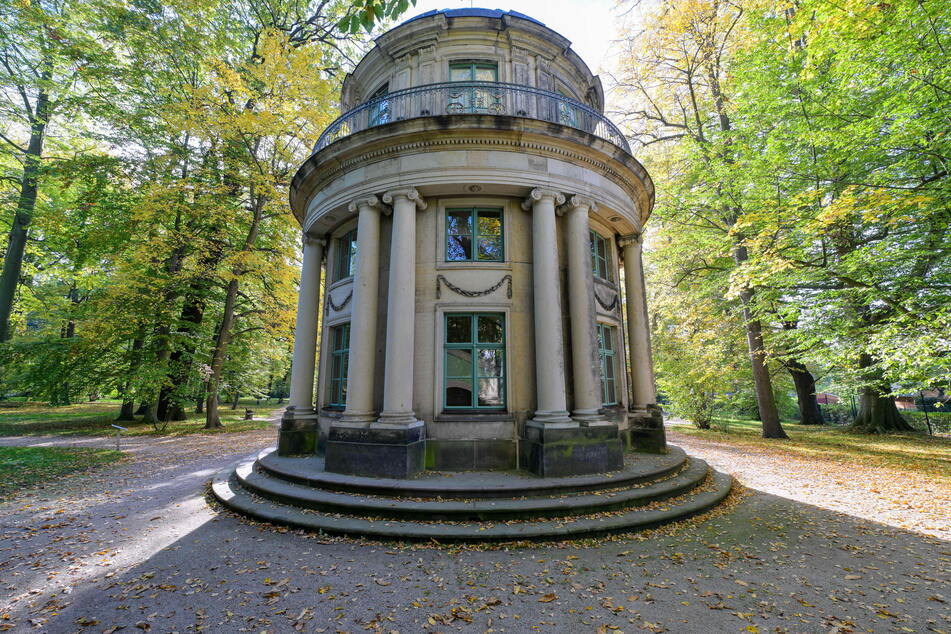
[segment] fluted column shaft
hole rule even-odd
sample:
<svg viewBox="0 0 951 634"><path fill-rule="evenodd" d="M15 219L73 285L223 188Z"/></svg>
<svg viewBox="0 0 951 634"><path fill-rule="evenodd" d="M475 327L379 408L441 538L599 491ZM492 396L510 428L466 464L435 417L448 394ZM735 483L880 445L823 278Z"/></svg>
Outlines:
<svg viewBox="0 0 951 634"><path fill-rule="evenodd" d="M650 336L642 262L642 243L640 233L622 238L620 243L623 250L627 312L627 320L632 392L633 399L632 408L638 411L646 410L648 405L656 404L656 393L652 365Z"/></svg>
<svg viewBox="0 0 951 634"><path fill-rule="evenodd" d="M320 273L325 241L313 238L305 234L303 238L303 256L300 281L289 400L289 407L298 413L314 412L314 379L316 359L316 346L318 330Z"/></svg>
<svg viewBox="0 0 951 634"><path fill-rule="evenodd" d="M597 209L596 204L589 197L575 195L571 197L566 207L566 231L568 270L568 288L573 377L574 408L571 415L577 420L590 423L601 419L598 413L602 402L598 369L600 365L595 344L596 316L593 301L593 275L590 245L589 212Z"/></svg>
<svg viewBox="0 0 951 634"><path fill-rule="evenodd" d="M392 190L384 194L383 201L393 206L393 222L391 240L389 280L388 285L386 350L383 410L378 421L384 424L407 425L416 423L413 405L416 266L416 210L426 209L426 204L414 188Z"/></svg>
<svg viewBox="0 0 951 634"><path fill-rule="evenodd" d="M532 209L534 325L537 408L533 420L543 423L570 423L566 402L562 313L560 303L560 282L555 214L555 206L564 203L564 196L552 190L534 189L522 207Z"/></svg>
<svg viewBox="0 0 951 634"><path fill-rule="evenodd" d="M375 196L355 200L349 207L350 212L358 211L357 239L358 243L354 271L352 304L350 326L350 345L348 361L347 391L346 408L341 420L350 423L370 423L375 417L373 402L376 349L379 277L380 223L381 205Z"/></svg>

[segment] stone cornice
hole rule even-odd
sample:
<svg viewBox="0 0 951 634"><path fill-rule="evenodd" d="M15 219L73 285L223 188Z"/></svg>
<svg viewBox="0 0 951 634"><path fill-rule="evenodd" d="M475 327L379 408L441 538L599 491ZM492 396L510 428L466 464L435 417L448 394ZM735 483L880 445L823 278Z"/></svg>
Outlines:
<svg viewBox="0 0 951 634"><path fill-rule="evenodd" d="M497 128L479 125L435 131L418 127L421 119L414 120L391 123L386 128L400 132L381 137L379 130L374 129L361 132L328 147L308 159L295 176L291 189L291 203L300 220L306 200L313 193L342 174L375 162L408 154L469 148L529 153L567 161L597 172L628 193L630 199L636 203L640 222L645 222L653 203L653 185L645 169L636 160L626 155L621 158L609 143L593 139L587 144L571 137L555 137L550 143L542 139L551 133L533 129L531 120L514 120L515 130L500 132ZM415 137L410 140L400 140L403 135ZM579 149L570 149L564 141ZM459 124L466 118L460 115Z"/></svg>
<svg viewBox="0 0 951 634"><path fill-rule="evenodd" d="M427 209L427 203L420 195L418 191L412 187L407 188L402 188L388 191L382 195L382 199L385 204L392 205L397 200L403 198L415 204L417 210L420 211Z"/></svg>
<svg viewBox="0 0 951 634"><path fill-rule="evenodd" d="M548 198L552 200L554 206L558 206L564 203L566 196L555 190L543 188L535 188L530 193L528 197L521 204L522 209L527 211L533 208L534 204Z"/></svg>
<svg viewBox="0 0 951 634"><path fill-rule="evenodd" d="M375 195L370 195L370 196L359 198L355 200L348 205L348 210L350 213L354 213L363 207L380 209L382 207L380 201Z"/></svg>

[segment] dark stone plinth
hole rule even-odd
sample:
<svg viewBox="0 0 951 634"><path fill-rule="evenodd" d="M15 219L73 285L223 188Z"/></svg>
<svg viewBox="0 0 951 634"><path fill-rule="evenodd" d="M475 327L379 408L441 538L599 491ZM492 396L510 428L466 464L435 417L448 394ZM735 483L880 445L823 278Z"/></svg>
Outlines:
<svg viewBox="0 0 951 634"><path fill-rule="evenodd" d="M282 417L278 440L278 456L299 456L315 454L316 450L318 431L317 417L313 410L296 410L292 407L288 407Z"/></svg>
<svg viewBox="0 0 951 634"><path fill-rule="evenodd" d="M326 447L325 469L330 472L357 476L391 478L409 478L424 470L425 452L425 436L423 424L417 425L400 428L358 427L331 427Z"/></svg>
<svg viewBox="0 0 951 634"><path fill-rule="evenodd" d="M662 454L667 452L665 429L664 429L662 412L659 407L653 405L648 408L647 414L631 414L629 418L629 428L628 433L632 450L636 452Z"/></svg>
<svg viewBox="0 0 951 634"><path fill-rule="evenodd" d="M453 440L427 439L426 444L426 468L443 471L490 470L511 470L517 468L517 444L511 440L474 439L470 440Z"/></svg>
<svg viewBox="0 0 951 634"><path fill-rule="evenodd" d="M621 469L623 465L623 444L616 425L602 425L587 427L554 428L542 425L528 424L526 428L526 437L521 444L521 467L541 477L558 477L602 473Z"/></svg>

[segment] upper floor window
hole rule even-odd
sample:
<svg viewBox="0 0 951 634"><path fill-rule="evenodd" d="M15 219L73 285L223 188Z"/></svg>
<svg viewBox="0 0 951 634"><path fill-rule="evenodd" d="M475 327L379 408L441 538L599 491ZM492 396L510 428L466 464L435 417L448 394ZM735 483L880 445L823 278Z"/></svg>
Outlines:
<svg viewBox="0 0 951 634"><path fill-rule="evenodd" d="M448 92L447 113L452 114L499 114L504 110L501 91L493 88L470 86L455 88L451 88ZM449 76L450 82L498 82L498 66L495 62L477 61L460 61L451 63L449 67Z"/></svg>
<svg viewBox="0 0 951 634"><path fill-rule="evenodd" d="M608 240L594 231L590 231L590 239L592 259L592 268L595 277L608 281L613 281L613 277L611 269L611 258Z"/></svg>
<svg viewBox="0 0 951 634"><path fill-rule="evenodd" d="M352 276L357 247L357 233L355 228L336 240L335 250L334 281L337 281Z"/></svg>
<svg viewBox="0 0 951 634"><path fill-rule="evenodd" d="M470 60L468 61L459 61L450 63L449 70L449 77L450 81L483 81L494 82L498 81L498 65L494 62Z"/></svg>
<svg viewBox="0 0 951 634"><path fill-rule="evenodd" d="M503 223L502 209L497 208L452 208L446 210L446 261L504 261Z"/></svg>
<svg viewBox="0 0 951 634"><path fill-rule="evenodd" d="M380 88L378 88L370 98L370 103L368 111L368 122L369 126L381 125L389 122L390 118L389 99L383 99L388 93L388 83L384 83Z"/></svg>

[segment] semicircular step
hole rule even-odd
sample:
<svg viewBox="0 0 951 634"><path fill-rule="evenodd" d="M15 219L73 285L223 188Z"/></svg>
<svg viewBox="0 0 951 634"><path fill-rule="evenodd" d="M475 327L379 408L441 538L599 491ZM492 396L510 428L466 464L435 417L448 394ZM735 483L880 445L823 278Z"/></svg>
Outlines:
<svg viewBox="0 0 951 634"><path fill-rule="evenodd" d="M533 495L534 491L513 489L511 498L488 498L468 500L432 498L416 499L387 497L330 491L291 483L274 477L256 468L252 459L241 463L235 470L238 484L255 494L273 501L326 512L388 518L456 520L496 520L549 517L560 517L610 511L639 506L681 495L698 486L707 475L708 467L704 461L692 458L680 472L659 480L610 490L572 493L539 497Z"/></svg>

